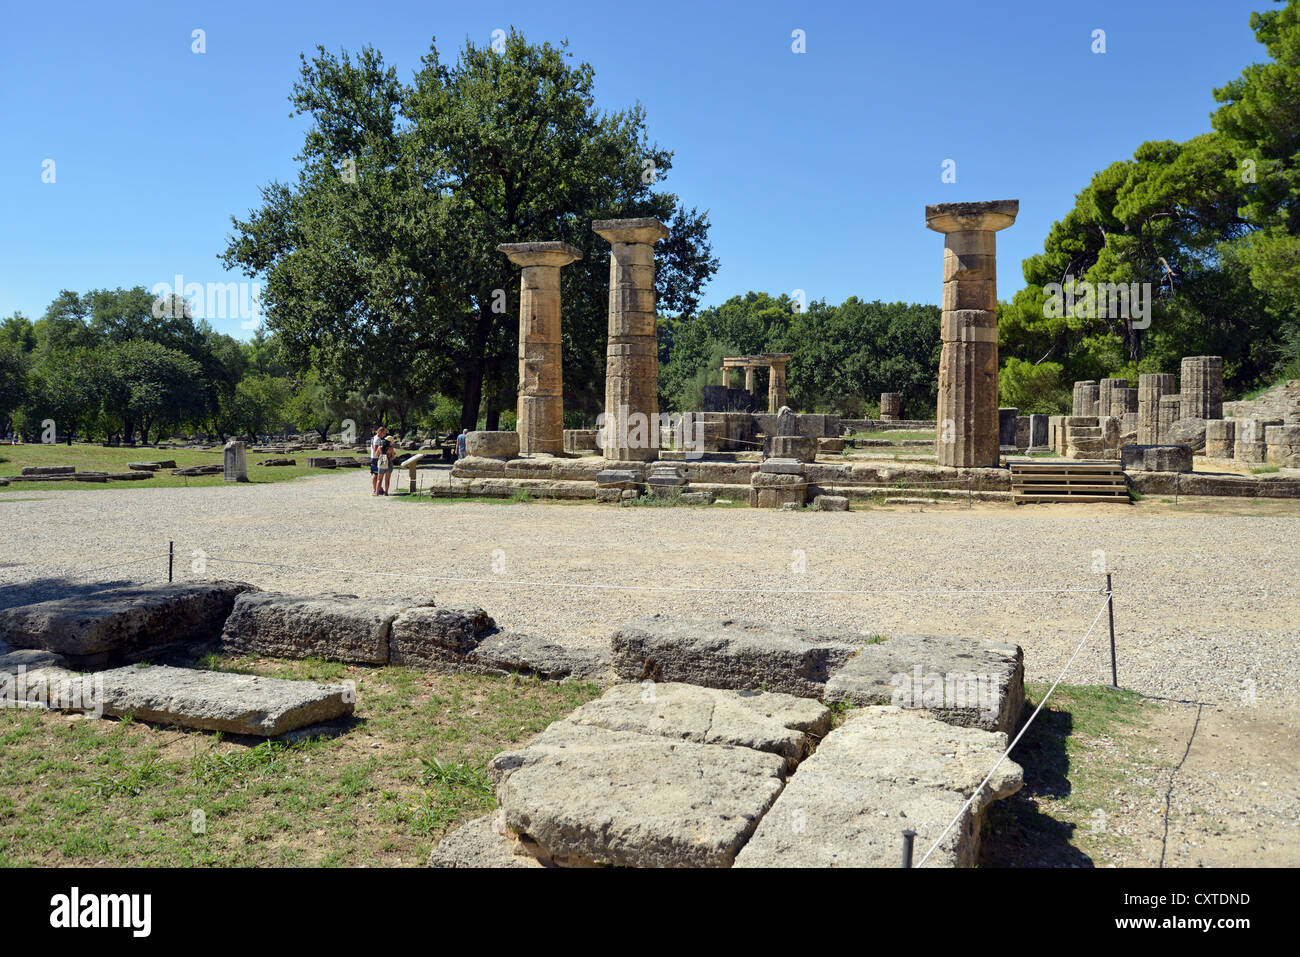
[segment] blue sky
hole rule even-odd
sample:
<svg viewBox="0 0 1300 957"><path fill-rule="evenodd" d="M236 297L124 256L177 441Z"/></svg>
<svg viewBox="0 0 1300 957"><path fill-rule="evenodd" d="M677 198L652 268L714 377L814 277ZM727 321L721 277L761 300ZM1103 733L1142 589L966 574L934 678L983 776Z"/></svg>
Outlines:
<svg viewBox="0 0 1300 957"><path fill-rule="evenodd" d="M569 39L571 53L594 66L598 104L610 110L642 102L651 138L677 154L662 185L711 213L713 250L723 265L706 291L706 305L755 289L839 302L849 296L937 303L943 239L924 228L923 206L935 202L1019 198L1020 219L999 237L1000 298L1009 298L1023 283L1019 262L1034 253L1093 173L1149 139L1186 139L1208 130L1213 90L1265 55L1248 27L1250 10L1272 8L1270 0L1185 0L835 3L521 2L315 2L124 3L7 4L0 44L0 317L19 310L36 319L59 290L171 283L241 281L216 260L230 230L229 217L257 206L260 184L292 179L306 121L290 117L287 99L303 51L377 46L406 81L434 36L445 60L469 39L487 44L494 29L516 26L532 41ZM240 338L251 333L234 317L213 325ZM945 159L956 162L956 183L940 182ZM206 53L191 52L195 29L205 30ZM1105 30L1106 53L1091 52L1095 29ZM795 29L806 35L806 53L791 52ZM55 182L41 182L46 159L55 160Z"/></svg>

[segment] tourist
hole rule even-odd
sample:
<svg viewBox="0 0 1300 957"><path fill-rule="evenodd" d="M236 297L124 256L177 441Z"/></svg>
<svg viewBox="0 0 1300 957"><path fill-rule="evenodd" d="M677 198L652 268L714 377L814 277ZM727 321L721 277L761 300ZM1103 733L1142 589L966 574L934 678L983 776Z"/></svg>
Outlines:
<svg viewBox="0 0 1300 957"><path fill-rule="evenodd" d="M377 468L377 473L380 485L378 494L386 497L389 493L395 448L392 443L386 436L386 430L382 426L379 431L381 443L378 449Z"/></svg>
<svg viewBox="0 0 1300 957"><path fill-rule="evenodd" d="M380 488L380 478L378 467L379 452L383 441L382 434L384 430L382 426L372 427L372 437L369 444L370 454L370 469L372 484L372 495L378 495Z"/></svg>
<svg viewBox="0 0 1300 957"><path fill-rule="evenodd" d="M463 429L456 437L456 456L457 460L466 457L467 451L467 429Z"/></svg>

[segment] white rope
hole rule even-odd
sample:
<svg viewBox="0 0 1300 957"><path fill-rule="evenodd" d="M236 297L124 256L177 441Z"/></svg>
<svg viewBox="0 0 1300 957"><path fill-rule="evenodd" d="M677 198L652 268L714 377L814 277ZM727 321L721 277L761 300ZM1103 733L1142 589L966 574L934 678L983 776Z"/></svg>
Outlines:
<svg viewBox="0 0 1300 957"><path fill-rule="evenodd" d="M729 588L706 586L684 586L645 585L585 583L443 576L355 569L348 569L237 559L206 555L206 561L353 575L365 575L470 584L602 590L733 593L738 594L807 594L852 595L893 594L915 595L928 594L953 596L999 594L1026 594L1099 593L1096 588L975 589L893 590L865 589L835 589Z"/></svg>
<svg viewBox="0 0 1300 957"><path fill-rule="evenodd" d="M1008 756L1036 718L1084 646L1102 615L1107 609L1113 599L1113 593L1106 593L1107 597L1074 653L1064 667L1058 677L1019 732L963 806L916 866L922 866L969 808L982 789L988 782L1001 764Z"/></svg>

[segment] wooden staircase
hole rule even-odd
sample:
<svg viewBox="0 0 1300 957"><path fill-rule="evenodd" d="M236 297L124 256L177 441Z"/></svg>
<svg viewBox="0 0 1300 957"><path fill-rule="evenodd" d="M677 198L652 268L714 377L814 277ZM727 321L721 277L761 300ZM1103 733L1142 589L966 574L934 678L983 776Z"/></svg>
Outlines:
<svg viewBox="0 0 1300 957"><path fill-rule="evenodd" d="M1016 504L1031 503L1069 503L1105 502L1129 504L1131 500L1128 492L1126 478L1120 463L1071 461L1039 462L1030 463L1018 462L1008 464L1012 479L1013 500Z"/></svg>

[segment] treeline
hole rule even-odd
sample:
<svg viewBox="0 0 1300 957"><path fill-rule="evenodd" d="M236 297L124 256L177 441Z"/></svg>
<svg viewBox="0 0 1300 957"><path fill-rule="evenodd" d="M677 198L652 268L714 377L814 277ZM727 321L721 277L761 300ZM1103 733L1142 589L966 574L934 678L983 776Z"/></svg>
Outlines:
<svg viewBox="0 0 1300 957"><path fill-rule="evenodd" d="M369 424L384 422L404 437L414 431L453 430L460 420L457 402L325 377L317 369L292 368L278 339L260 328L250 342L242 342L194 319L189 305L177 297L166 303L139 286L83 293L63 291L37 321L18 313L0 322L0 434L18 433L33 441L45 432L42 423L52 420L61 441L96 440L146 443L175 435L198 435L223 441L229 437L314 432L323 440L350 418L359 432Z"/></svg>

